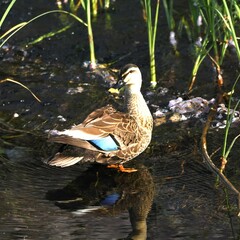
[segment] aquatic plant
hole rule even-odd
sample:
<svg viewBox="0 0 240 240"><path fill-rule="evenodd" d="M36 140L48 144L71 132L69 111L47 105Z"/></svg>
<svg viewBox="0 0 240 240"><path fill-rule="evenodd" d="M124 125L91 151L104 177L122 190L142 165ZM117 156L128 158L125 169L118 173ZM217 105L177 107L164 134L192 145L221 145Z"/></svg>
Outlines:
<svg viewBox="0 0 240 240"><path fill-rule="evenodd" d="M229 100L227 116L227 121L225 133L224 137L224 141L223 145L222 152L221 160L222 164L220 169L222 173L225 169L225 165L226 167L228 157L236 141L240 136L240 134L239 134L235 137L234 138L229 145L230 146L226 146L228 145L228 139L230 127L232 123L234 116L234 114L238 106L239 106L240 101L239 99L235 106L231 114L231 111L230 113L232 97L232 92ZM238 77L236 82L238 81L239 77Z"/></svg>
<svg viewBox="0 0 240 240"><path fill-rule="evenodd" d="M236 141L240 136L240 135L237 135L230 144L228 148L227 147L227 142L229 133L229 129L231 125L234 114L234 112L237 108L240 102L240 100L238 100L237 104L236 104L232 113L231 115L230 112L232 100L232 96L235 91L236 84L237 84L240 77L240 73L239 75L235 82L234 83L231 91L230 94L228 106L228 112L227 123L225 133L223 146L222 153L222 159L223 161L227 161L228 156L231 151L233 146ZM225 25L228 30L233 42L236 52L238 59L239 64L240 62L240 50L237 37L233 18L228 5L227 4L226 0L223 0L224 9L225 11L226 17L224 17L224 16L221 12L217 11L220 16L222 19ZM238 6L235 0L233 6L229 6L235 8L238 15L238 19L240 20L240 11ZM221 168L223 172L225 165L223 168L223 163Z"/></svg>
<svg viewBox="0 0 240 240"><path fill-rule="evenodd" d="M95 68L96 66L95 48L94 45L94 39L92 27L92 19L91 21L92 15L95 16L96 16L98 11L98 1L96 0L91 0L93 1L87 0L78 0L76 4L74 1L75 0L70 0L69 5L72 14L74 14L77 18L77 12L81 5L86 15L86 19L88 32L89 48L90 54L90 58L91 68Z"/></svg>
<svg viewBox="0 0 240 240"><path fill-rule="evenodd" d="M32 95L37 101L41 102L41 101L27 86L23 84L18 81L17 81L13 79L8 78L0 80L0 84L7 82L11 82L12 83L17 84L29 91ZM1 28L7 16L14 4L16 0L12 0L5 11L1 19L0 20L0 28ZM9 34L11 35L10 33L15 31L15 32L20 28L24 26L24 22L13 27L8 31L4 34L0 36L0 40L1 40L6 36ZM8 39L1 44L0 43L0 48L2 47L9 38L6 38Z"/></svg>
<svg viewBox="0 0 240 240"><path fill-rule="evenodd" d="M176 35L175 32L174 27L175 29L175 23L173 15L173 0L167 1L168 0L163 0L163 4L167 20L169 31L170 31L169 38L170 43L175 51L176 51L177 45Z"/></svg>
<svg viewBox="0 0 240 240"><path fill-rule="evenodd" d="M4 34L0 35L0 40L2 40L2 42L0 44L0 48L12 37L19 31L26 26L40 18L46 15L56 13L66 14L72 17L78 21L86 26L88 25L81 19L77 16L72 13L62 10L52 10L54 11L49 11L39 15L35 17L28 21L20 23L14 26L6 32ZM40 99L26 86L18 81L14 80L15 79L5 78L7 79L0 80L0 84L5 82L9 82L17 84L26 89L34 96L34 98L40 102ZM0 27L2 25L7 15L15 2L16 1L12 0L11 2L5 11L2 17L0 23L1 23ZM34 40L37 42L41 40L39 39L42 39L47 36L52 36L50 35L54 33L50 33L46 35L37 40ZM95 59L95 55L94 58L92 59Z"/></svg>
<svg viewBox="0 0 240 240"><path fill-rule="evenodd" d="M228 139L230 127L234 116L234 113L238 106L239 106L240 100L238 100L231 114L230 110L232 103L232 97L235 91L235 88L238 82L240 77L240 72L239 74L231 89L228 103L227 122L225 132L223 145L222 152L222 158L221 156L222 162L221 171L223 171L227 162L228 157L232 149L232 148L236 141L240 136L240 135L237 135L227 147L228 143ZM224 23L224 24L228 31L230 36L231 36L234 46L236 50L236 54L238 58L239 64L240 62L240 50L236 33L233 16L230 10L231 8L235 8L238 15L238 19L240 19L240 14L239 8L236 2L237 1L233 1L233 6L232 4L229 6L226 1L227 0L223 0L224 10L224 14L218 10L217 11L219 15L222 19Z"/></svg>
<svg viewBox="0 0 240 240"><path fill-rule="evenodd" d="M156 73L155 54L155 49L156 35L158 22L159 8L160 4L160 0L157 0L156 5L155 12L155 16L154 21L153 23L152 16L152 9L151 0L146 0L142 1L144 11L145 11L147 25L148 35L149 56L150 58L150 66L151 80L150 82L152 87L155 87L157 83L156 78Z"/></svg>
<svg viewBox="0 0 240 240"><path fill-rule="evenodd" d="M8 14L12 8L16 1L17 0L12 0L9 4L7 8L3 14L2 18L0 20L0 30L2 26L2 25L6 18Z"/></svg>
<svg viewBox="0 0 240 240"><path fill-rule="evenodd" d="M230 152L232 151L233 147L240 135L235 136L229 144L229 136L230 128L234 115L235 111L238 107L240 103L240 99L235 105L232 111L232 97L235 91L236 86L240 77L240 74L234 83L229 95L227 116L227 120L223 143L221 147L222 151L220 159L222 165L218 168L213 162L212 157L208 154L207 145L207 134L210 127L210 124L215 115L218 106L223 100L225 95L227 95L224 91L223 87L224 83L221 73L221 65L225 56L227 47L231 44L234 48L239 62L240 62L240 53L237 34L236 36L236 29L238 25L236 23L240 18L240 13L238 5L236 0L228 2L224 0L220 3L217 1L201 0L203 1L194 1L195 7L198 7L205 26L201 34L205 35L204 41L199 45L200 49L193 69L192 81L189 87L190 92L193 88L193 87L198 69L201 63L205 57L209 57L211 60L215 69L216 69L217 87L218 92L216 97L216 101L214 105L211 109L208 115L208 118L203 130L201 140L202 154L203 158L212 171L217 175L218 179L222 181L225 184L226 188L234 192L238 198L238 209L240 212L240 192L227 178L224 173ZM229 201L227 200L229 210ZM194 19L196 19L195 15ZM239 211L238 215L240 215Z"/></svg>
<svg viewBox="0 0 240 240"><path fill-rule="evenodd" d="M91 17L91 7L90 0L84 0L82 3L82 4L87 16L87 20L88 36L89 41L90 55L91 68L95 68L96 66L95 50L94 45L94 40L92 28Z"/></svg>
<svg viewBox="0 0 240 240"><path fill-rule="evenodd" d="M206 137L209 127L211 121L214 115L217 108L218 104L222 102L223 98L226 94L223 90L223 79L220 72L220 67L214 59L213 61L217 67L218 93L216 100L215 106L211 110L209 114L207 122L203 130L202 139L202 150L203 156L207 163L210 167L213 172L226 184L227 188L234 192L238 197L238 210L240 211L240 193L229 180L225 177L224 172L228 159L229 155L231 152L235 143L240 136L240 134L236 135L229 144L229 139L230 127L232 123L234 117L235 111L238 107L240 103L239 99L231 111L234 91L235 89L240 77L240 73L238 71L238 76L236 80L233 85L229 95L227 117L227 119L225 131L223 143L221 157L220 156L221 164L220 168L217 168L208 154L207 149L207 141ZM219 7L216 11L221 19L221 25L224 30L223 36L230 41L232 41L232 45L235 49L239 64L240 62L240 51L238 42L238 38L236 34L236 25L234 23L236 19L240 19L240 14L239 8L236 1L232 1L228 3L224 0L222 0L223 6L220 12ZM222 59L224 56L224 51L222 51ZM226 46L230 43L226 42ZM239 211L238 216L240 216L240 212ZM225 195L228 197L228 194ZM223 61L219 61L220 63ZM229 209L229 203L228 206Z"/></svg>
<svg viewBox="0 0 240 240"><path fill-rule="evenodd" d="M193 73L192 71L191 81L192 81L189 87L189 91L191 91L193 87L195 81L196 75L201 63L205 57L210 56L214 59L221 68L222 64L226 54L226 50L232 41L237 49L236 45L237 40L234 28L236 26L237 18L239 21L239 8L236 0L231 1L229 4L224 0L220 3L219 1L215 0L189 0L190 18L192 21L192 34L196 40L195 45L201 48L201 56L199 56L199 50L196 51L196 58ZM207 42L198 41L203 38L204 38ZM198 60L201 58L201 61ZM200 36L203 35L204 37Z"/></svg>
<svg viewBox="0 0 240 240"><path fill-rule="evenodd" d="M195 46L197 55L192 71L191 79L190 84L188 90L190 92L191 92L195 83L198 70L202 62L205 58L206 56L209 52L211 48L207 49L208 40L209 41L207 36L206 36L202 44L198 45Z"/></svg>
<svg viewBox="0 0 240 240"><path fill-rule="evenodd" d="M76 4L74 0L70 0L69 2L69 6L72 13L77 16L77 11L81 5L86 15L86 19L88 32L89 46L90 56L90 60L91 68L95 68L96 66L96 59L95 54L94 39L92 25L92 16L95 17L97 16L99 10L98 5L100 5L100 8L103 9L109 9L110 5L110 0L104 0L106 1L100 0L78 0Z"/></svg>
<svg viewBox="0 0 240 240"><path fill-rule="evenodd" d="M69 1L69 7L72 12L65 11L59 1L58 6L59 10L54 10L45 12L37 16L26 22L23 22L16 25L7 31L7 32L0 36L0 40L3 40L0 46L1 47L15 34L20 30L27 25L40 18L46 15L55 13L59 13L61 14L70 16L82 24L86 25L87 26L88 32L89 46L90 52L90 57L91 67L95 69L96 63L94 44L94 41L91 20L91 6L90 1L86 0L80 0L75 4L73 0ZM27 43L30 44L35 44L41 41L46 38L50 37L65 31L72 26L69 23L68 25L56 31L53 31L49 33L45 34L31 42ZM77 11L81 5L86 13L87 23L84 22L81 18L77 16ZM2 24L8 13L13 5L15 1L12 1L9 5L4 14L0 22L0 24Z"/></svg>
<svg viewBox="0 0 240 240"><path fill-rule="evenodd" d="M223 146L222 153L222 158L223 162L226 162L229 154L231 151L233 146L236 141L240 136L239 134L233 139L228 148L227 147L229 131L234 115L234 112L237 108L240 102L240 100L237 102L231 115L230 112L232 100L232 97L234 93L236 85L237 84L240 77L239 73L238 77L234 83L231 91L228 106L228 112L227 123L225 133ZM227 28L231 35L234 46L236 50L236 55L237 53L239 64L240 62L240 50L236 33L231 13L230 12L229 7L227 4L226 0L223 0L224 8L227 17L224 17L221 12L217 11L223 20ZM240 13L239 8L235 0L233 5L237 12L238 16L239 20L240 18ZM221 171L223 171L225 167L226 164L222 164Z"/></svg>
<svg viewBox="0 0 240 240"><path fill-rule="evenodd" d="M167 20L168 26L170 31L173 31L175 26L175 23L173 15L173 0L168 0L170 1L164 0L163 0L163 4Z"/></svg>
<svg viewBox="0 0 240 240"><path fill-rule="evenodd" d="M110 0L91 0L92 10L92 16L96 17L98 15L99 9L104 10L108 10L110 7Z"/></svg>
<svg viewBox="0 0 240 240"><path fill-rule="evenodd" d="M78 21L86 26L88 25L82 20L82 19L75 15L69 12L61 10L53 10L41 14L35 17L28 21L20 23L16 25L7 31L7 32L0 36L0 40L3 40L0 46L1 47L14 35L24 27L35 21L40 18L46 15L56 13L66 14L72 17Z"/></svg>
<svg viewBox="0 0 240 240"><path fill-rule="evenodd" d="M223 0L224 10L225 14L216 9L216 10L222 19L228 31L229 36L230 36L229 40L231 41L232 39L233 43L233 44L236 49L236 53L238 57L239 62L240 60L240 50L238 42L239 37L237 37L235 26L239 26L236 24L239 22L240 18L240 9L236 1L233 1L233 2L230 7L228 5L226 1L227 0ZM229 42L228 40L228 44L230 44Z"/></svg>
<svg viewBox="0 0 240 240"><path fill-rule="evenodd" d="M230 113L231 99L229 102L227 116L227 122L223 146L222 150L222 154L220 158L221 162L220 168L216 167L212 159L212 155L210 156L208 152L207 145L207 134L211 123L216 113L219 103L221 103L224 96L223 87L223 78L221 81L217 80L217 85L218 93L214 104L211 108L206 122L202 132L201 141L202 156L205 162L210 169L217 177L217 184L221 180L224 185L225 185L226 189L224 189L226 194L226 199L228 210L230 210L229 200L228 197L227 190L229 190L236 194L238 199L238 216L240 216L240 193L239 191L225 175L224 172L227 162L227 158L236 140L240 137L240 133L233 139L227 148L227 143L229 131L235 111L239 104L240 100L238 101L231 114ZM219 73L220 68L218 66L218 79L222 79L220 71ZM230 94L230 98L232 98L233 91L235 86L233 88ZM235 85L238 81L240 74L234 84Z"/></svg>
<svg viewBox="0 0 240 240"><path fill-rule="evenodd" d="M14 80L15 79L5 78L7 79L0 80L0 84L2 83L9 82L14 83L21 86L22 87L29 91L34 98L39 102L41 102L41 100L30 90L27 86L23 84L18 81Z"/></svg>
<svg viewBox="0 0 240 240"><path fill-rule="evenodd" d="M95 18L97 16L98 12L98 0L92 0L92 14Z"/></svg>

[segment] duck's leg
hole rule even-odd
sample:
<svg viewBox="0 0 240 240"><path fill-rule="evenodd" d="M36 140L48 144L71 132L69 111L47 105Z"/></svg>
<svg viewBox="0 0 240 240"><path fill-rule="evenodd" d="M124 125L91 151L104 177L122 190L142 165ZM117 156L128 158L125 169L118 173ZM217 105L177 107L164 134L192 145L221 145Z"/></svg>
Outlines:
<svg viewBox="0 0 240 240"><path fill-rule="evenodd" d="M138 171L137 169L133 168L123 168L125 167L121 164L111 164L106 167L111 168L113 168L118 170L119 172L123 172L130 173Z"/></svg>

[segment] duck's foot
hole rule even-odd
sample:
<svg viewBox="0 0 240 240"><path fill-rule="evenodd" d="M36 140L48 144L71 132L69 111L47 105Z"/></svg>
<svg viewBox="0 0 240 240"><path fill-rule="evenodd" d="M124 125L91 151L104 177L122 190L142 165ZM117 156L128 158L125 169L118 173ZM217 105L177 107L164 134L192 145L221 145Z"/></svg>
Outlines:
<svg viewBox="0 0 240 240"><path fill-rule="evenodd" d="M120 172L130 173L138 171L137 169L133 168L123 168L125 167L121 164L111 164L106 167L108 168L112 168L116 169Z"/></svg>

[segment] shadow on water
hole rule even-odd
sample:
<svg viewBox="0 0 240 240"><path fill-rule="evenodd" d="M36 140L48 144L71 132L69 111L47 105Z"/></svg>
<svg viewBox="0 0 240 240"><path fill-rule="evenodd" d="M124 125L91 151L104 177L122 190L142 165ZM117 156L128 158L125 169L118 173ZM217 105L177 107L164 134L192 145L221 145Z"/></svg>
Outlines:
<svg viewBox="0 0 240 240"><path fill-rule="evenodd" d="M35 27L28 28L17 35L0 53L0 78L11 77L24 83L43 100L41 104L35 101L30 94L18 86L8 83L0 84L0 239L67 239L125 239L146 239L152 240L165 239L187 240L194 239L239 239L240 233L239 220L236 216L236 197L228 191L228 199L222 185L216 186L216 179L202 161L199 145L202 127L202 122L196 119L175 123L167 123L154 127L152 143L142 155L129 163L130 166L140 168L138 172L130 174L122 173L97 165L79 164L64 169L46 166L42 160L46 159L60 147L46 142L45 129L64 129L82 121L89 112L108 103L121 104L121 99L116 99L107 91L114 81L115 73L102 68L97 72L91 72L81 64L88 58L87 34L79 25L55 38L48 39L34 46L26 48L18 45L33 36L48 32L56 20L54 15L51 19L44 19L36 23ZM160 29L165 33L159 34L157 56L159 87L154 93L149 94L148 52L146 27L141 20L141 10L131 11L140 1L132 1L116 1L116 11L110 12L111 18L108 27L105 26L105 15L100 15L95 27L96 55L100 57L100 62L111 62L121 59L113 66L117 68L129 62L136 63L142 69L144 82L143 93L148 102L152 112L156 110L155 106L166 107L169 100L177 97L187 89L192 63L189 53L188 43L179 43L180 57L173 55L171 49L161 38L167 38L166 23L160 21ZM9 26L41 12L51 9L54 1L45 1L40 10L31 6L33 1L16 1L16 6L8 17L5 25ZM197 96L204 96L209 100L215 95L213 86L214 72L211 66L206 63L200 71L197 86L193 93ZM211 129L208 136L209 142L209 152L214 152L222 143L223 130ZM239 162L230 161L226 173L239 186ZM231 86L236 67L232 62L226 62L224 74L227 86ZM238 160L238 151L233 150L231 156ZM22 10L24 4L29 4L26 13ZM1 1L0 8L5 5L10 1ZM214 159L218 159L220 153L216 153ZM162 93L165 88L169 91ZM240 147L238 142L235 149Z"/></svg>
<svg viewBox="0 0 240 240"><path fill-rule="evenodd" d="M121 215L124 211L128 211L132 229L131 233L125 239L146 239L147 235L147 216L151 208L154 195L154 185L152 176L146 167L142 166L138 166L138 171L132 174L124 173L118 173L114 170L109 169L104 166L95 165L90 168L65 187L62 189L49 191L46 196L47 199L54 200L56 205L61 208L64 209L74 210L74 214L84 217L86 215L91 215L92 218L101 218L102 225L106 232L110 228L111 230L111 224L105 220L106 216L108 217ZM101 236L102 232L94 231L96 236ZM122 228L120 220L119 222L119 229Z"/></svg>

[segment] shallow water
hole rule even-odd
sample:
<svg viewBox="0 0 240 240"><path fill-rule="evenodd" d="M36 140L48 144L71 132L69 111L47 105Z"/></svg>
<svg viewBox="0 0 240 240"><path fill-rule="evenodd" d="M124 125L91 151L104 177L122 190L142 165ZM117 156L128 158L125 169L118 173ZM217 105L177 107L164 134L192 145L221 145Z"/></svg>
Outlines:
<svg viewBox="0 0 240 240"><path fill-rule="evenodd" d="M52 16L51 21L44 19L36 23L36 27L26 29L9 42L9 50L4 49L1 53L0 72L1 78L10 77L25 84L41 99L41 103L34 100L30 93L19 86L11 83L0 84L0 129L1 133L0 152L0 239L125 239L130 235L138 239L165 239L239 239L239 221L237 217L236 197L228 190L229 198L226 197L223 184L216 187L216 178L207 168L202 159L199 146L202 127L202 122L196 119L175 123L166 123L154 128L152 143L146 151L127 165L138 168L138 172L130 174L120 173L102 166L87 164L62 169L48 166L43 162L58 149L58 145L47 143L46 129L63 129L81 121L90 111L108 103L121 104L121 100L108 92L109 87L113 84L116 74L105 69L93 72L81 65L88 57L85 29L76 25L71 29L59 36L51 38L31 47L25 48L20 45L27 39L33 39L43 32L50 31L58 21ZM153 93L149 92L148 55L147 36L144 24L140 21L141 11L127 12L129 1L116 1L115 10L106 15L101 14L95 24L95 32L96 54L100 62L111 62L118 60L111 68L117 68L131 61L139 65L143 73L144 82L143 91L152 112L156 111L156 107L165 108L169 100L183 95L187 88L192 63L188 53L187 43L183 42L180 47L181 53L178 58L171 52L171 48L163 41L166 36L159 36L158 43L160 47L157 53L159 88ZM215 95L213 84L214 70L206 63L200 73L194 95L203 97L209 100ZM6 22L6 28L17 22L16 15L22 20L53 7L48 1L39 8L31 6L32 2L23 1L28 7L26 12L22 11L23 4L18 3ZM238 144L233 150L227 173L237 186L239 177ZM209 152L214 152L222 143L223 130L212 129L208 135ZM224 75L228 87L234 77L234 64L226 63ZM162 21L159 28L166 30L166 24ZM163 96L160 86L169 90ZM6 5L6 1L0 4L0 9ZM232 211L228 211L228 200ZM132 1L132 4L139 4L139 1ZM218 152L213 159L218 158ZM129 22L133 24L127 28ZM100 30L103 25L105 30Z"/></svg>

